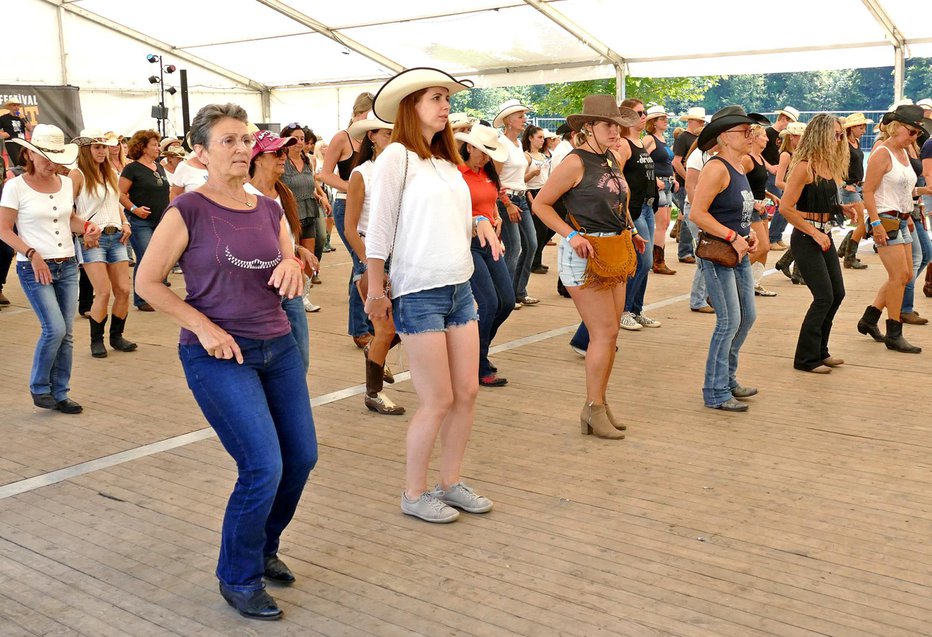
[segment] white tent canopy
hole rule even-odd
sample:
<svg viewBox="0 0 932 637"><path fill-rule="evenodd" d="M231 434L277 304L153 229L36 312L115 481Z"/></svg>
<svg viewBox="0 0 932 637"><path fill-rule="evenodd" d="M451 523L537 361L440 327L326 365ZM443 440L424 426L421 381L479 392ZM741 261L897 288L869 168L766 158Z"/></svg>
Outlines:
<svg viewBox="0 0 932 637"><path fill-rule="evenodd" d="M233 100L244 105L256 121L310 121L331 132L343 126L355 94L375 87L395 72L411 66L436 66L458 76L472 78L478 86L509 86L629 75L653 77L797 71L895 65L898 99L902 90L903 62L909 56L932 56L932 3L912 0L789 0L752 13L720 0L700 3L672 0L661 6L670 18L646 27L646 5L628 0L408 0L399 3L376 0L161 0L153 5L128 0L18 0L17 23L27 28L4 30L6 51L19 53L0 70L0 82L14 84L72 84L80 87L86 122L97 126L100 115L119 118L120 130L152 124L146 117L157 89L146 80L156 67L147 64L145 54L155 53L189 72L192 111L208 101ZM168 98L172 121L180 121L180 99ZM42 34L44 46L37 46L36 34Z"/></svg>

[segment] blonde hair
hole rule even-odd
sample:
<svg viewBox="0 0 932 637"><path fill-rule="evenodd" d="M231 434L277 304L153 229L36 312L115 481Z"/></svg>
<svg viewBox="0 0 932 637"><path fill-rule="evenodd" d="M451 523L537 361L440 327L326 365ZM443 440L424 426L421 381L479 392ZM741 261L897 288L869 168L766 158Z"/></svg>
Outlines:
<svg viewBox="0 0 932 637"><path fill-rule="evenodd" d="M96 193L99 189L105 192L109 188L118 194L117 175L109 160L109 154L100 165L95 161L91 153L91 144L80 146L77 161L78 168L84 177L82 190L91 193Z"/></svg>
<svg viewBox="0 0 932 637"><path fill-rule="evenodd" d="M794 135L786 134L781 138L779 150L780 153L786 152L792 154L795 150L792 144L791 137L794 137ZM797 147L798 149L798 142Z"/></svg>
<svg viewBox="0 0 932 637"><path fill-rule="evenodd" d="M850 152L848 144L844 137L837 139L835 127L838 122L838 117L826 113L819 113L808 123L800 141L792 157L787 173L788 176L797 164L805 160L809 163L811 171L814 175L820 171L829 173L835 181L840 181L846 178L848 172Z"/></svg>
<svg viewBox="0 0 932 637"><path fill-rule="evenodd" d="M752 124L750 127L750 137L753 138L765 133L765 129L762 125L758 124Z"/></svg>
<svg viewBox="0 0 932 637"><path fill-rule="evenodd" d="M356 117L372 110L374 96L369 92L365 92L358 95L355 99L353 105L353 113L348 125L348 126L352 124Z"/></svg>

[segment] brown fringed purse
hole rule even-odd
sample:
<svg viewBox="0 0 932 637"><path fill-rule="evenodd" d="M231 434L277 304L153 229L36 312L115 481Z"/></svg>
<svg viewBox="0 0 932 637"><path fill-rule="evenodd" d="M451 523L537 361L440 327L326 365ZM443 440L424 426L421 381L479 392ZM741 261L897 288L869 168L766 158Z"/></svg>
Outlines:
<svg viewBox="0 0 932 637"><path fill-rule="evenodd" d="M593 247L594 255L588 259L584 277L583 288L594 286L601 288L610 288L626 282L635 274L637 266L637 255L633 242L631 231L627 226L619 235L611 236L594 236L585 233L585 229L579 225L573 215L569 213L568 218L574 227Z"/></svg>

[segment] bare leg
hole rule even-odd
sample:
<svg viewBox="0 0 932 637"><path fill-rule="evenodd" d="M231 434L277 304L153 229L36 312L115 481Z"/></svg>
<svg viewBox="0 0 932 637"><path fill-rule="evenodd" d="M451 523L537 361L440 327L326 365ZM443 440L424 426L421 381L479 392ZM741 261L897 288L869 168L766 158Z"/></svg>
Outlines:
<svg viewBox="0 0 932 637"><path fill-rule="evenodd" d="M587 400L599 405L603 404L616 346L620 315L616 303L616 293L612 290L566 286L590 335L590 343L586 353L585 364L586 368ZM622 309L624 298L624 289L621 293Z"/></svg>
<svg viewBox="0 0 932 637"><path fill-rule="evenodd" d="M905 287L912 278L912 244L879 247L878 252L888 275L888 279L879 289L874 301L873 305L881 310L886 306L888 318L899 321Z"/></svg>
<svg viewBox="0 0 932 637"><path fill-rule="evenodd" d="M130 278L128 262L124 261L121 262L107 264L107 272L109 276L109 284L113 292L113 298L112 315L119 317L126 317L128 313L130 292Z"/></svg>
<svg viewBox="0 0 932 637"><path fill-rule="evenodd" d="M111 291L111 283L107 268L107 264L100 262L96 263L86 263L83 267L94 289L94 298L90 313L91 318L98 322L104 321L108 315Z"/></svg>
<svg viewBox="0 0 932 637"><path fill-rule="evenodd" d="M446 490L459 481L467 444L475 418L475 405L479 387L478 378L478 356L479 344L478 325L474 320L464 325L450 328L447 333L447 349L453 392L453 405L440 428L441 452L439 467L441 487Z"/></svg>

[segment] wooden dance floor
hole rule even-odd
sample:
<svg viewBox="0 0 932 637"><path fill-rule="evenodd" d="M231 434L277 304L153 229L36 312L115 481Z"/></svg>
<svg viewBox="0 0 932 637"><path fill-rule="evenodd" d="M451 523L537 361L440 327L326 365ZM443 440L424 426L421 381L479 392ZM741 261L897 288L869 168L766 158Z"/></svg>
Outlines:
<svg viewBox="0 0 932 637"><path fill-rule="evenodd" d="M743 350L739 380L762 389L747 414L727 414L703 408L700 389L713 316L689 312L686 296L695 266L675 263L676 277L650 275L649 315L664 321L661 329L622 333L609 399L628 425L626 441L608 441L579 435L578 416L584 397L584 363L566 344L578 317L571 302L555 295L555 247L544 251L551 274L532 276L530 292L543 302L516 312L500 333L493 359L510 384L502 389L481 389L464 478L496 503L488 516L463 515L455 525L435 526L401 515L405 425L417 402L406 374L386 391L410 412L401 418L375 416L362 406L363 355L345 334L348 257L342 246L326 256L313 299L325 309L310 316L312 369L309 378L321 455L295 519L283 537L281 555L300 579L293 587L271 590L286 611L284 621L267 625L242 619L219 597L214 571L223 508L236 476L232 461L212 435L187 389L176 353L177 331L164 316L131 312L126 335L140 344L138 352L91 359L86 322L77 318L72 396L86 407L79 417L36 410L29 399L27 378L38 326L12 271L6 293L14 303L0 312L0 636L81 635L92 637L299 635L356 636L717 636L812 635L901 637L932 634L932 327L905 327L907 339L927 349L919 356L894 353L854 331L857 319L884 277L877 255L862 247L866 271L845 270L847 297L836 320L832 353L848 362L827 377L795 372L791 363L798 327L810 299L808 291L773 273L764 282L780 296L758 299L758 322ZM932 301L918 292L916 309L932 317ZM176 292L184 286L180 276L171 276Z"/></svg>

